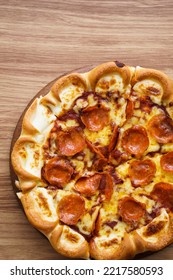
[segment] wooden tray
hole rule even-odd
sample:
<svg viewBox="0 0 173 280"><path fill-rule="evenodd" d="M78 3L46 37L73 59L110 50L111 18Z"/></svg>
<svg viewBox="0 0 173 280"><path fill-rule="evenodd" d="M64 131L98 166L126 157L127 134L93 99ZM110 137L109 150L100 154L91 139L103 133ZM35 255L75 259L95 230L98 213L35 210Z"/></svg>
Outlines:
<svg viewBox="0 0 173 280"><path fill-rule="evenodd" d="M81 73L83 73L89 71L94 67L97 65L91 65L93 66L82 67L84 68L75 69L58 77L49 83L36 94L33 99L29 102L18 121L12 138L10 150L10 159L11 157L11 153L13 149L13 147L16 141L19 137L21 132L22 123L25 113L29 107L33 102L35 99L41 96L45 96L50 90L56 80L65 75L76 72ZM139 260L142 259L142 260L149 259L167 259L172 260L173 258L173 245L169 245L171 246L167 247L160 251L156 252L147 252L138 255L134 258ZM10 172L11 182L15 193L19 191L18 190L15 185L15 180L17 180L17 177L12 166L11 161L10 162ZM67 258L57 253L57 259L69 260L68 259L70 258ZM24 211L21 203L19 199L18 198L19 206L23 212ZM158 258L158 254L165 256L163 257ZM47 239L44 235L43 236Z"/></svg>

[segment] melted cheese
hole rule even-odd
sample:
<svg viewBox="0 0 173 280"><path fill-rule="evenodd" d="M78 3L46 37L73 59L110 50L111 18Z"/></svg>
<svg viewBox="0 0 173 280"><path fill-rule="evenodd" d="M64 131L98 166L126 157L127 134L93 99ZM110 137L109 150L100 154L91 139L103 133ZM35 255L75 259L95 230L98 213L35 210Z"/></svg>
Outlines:
<svg viewBox="0 0 173 280"><path fill-rule="evenodd" d="M37 102L37 107L35 111L34 110L34 115L32 115L32 119L30 120L33 126L41 133L53 122L56 118L52 112L45 106L41 104L40 103L40 99L38 99Z"/></svg>
<svg viewBox="0 0 173 280"><path fill-rule="evenodd" d="M56 209L57 205L56 201L54 200L52 194L51 196L47 190L48 189L42 188L37 187L33 189L29 194L30 197L34 202L35 207L40 214L40 216L48 221L53 221L57 220L57 213Z"/></svg>
<svg viewBox="0 0 173 280"><path fill-rule="evenodd" d="M161 101L163 93L163 89L160 83L157 81L149 79L145 79L141 81L136 83L133 88L133 89L137 94L138 96L149 95L151 99L154 103L161 104ZM152 94L149 89L153 90L152 89L152 88L156 90L156 93L152 92L154 93Z"/></svg>
<svg viewBox="0 0 173 280"><path fill-rule="evenodd" d="M23 148L20 152L20 159L21 165L25 171L26 170L29 173L38 177L41 178L41 169L43 165L42 149L41 148L38 144L28 142L24 144Z"/></svg>
<svg viewBox="0 0 173 280"><path fill-rule="evenodd" d="M67 87L63 88L59 95L59 96L61 100L61 105L62 109L66 109L66 110L70 108L74 100L78 97L83 93L84 89L82 86L76 86L71 84Z"/></svg>
<svg viewBox="0 0 173 280"><path fill-rule="evenodd" d="M101 130L96 132L93 132L89 130L86 128L84 129L84 133L86 136L91 142L96 143L102 146L105 146L109 144L110 138L112 134L111 127L110 125L106 126Z"/></svg>
<svg viewBox="0 0 173 280"><path fill-rule="evenodd" d="M123 92L124 90L124 86L122 77L117 73L115 73L110 75L110 74L102 76L97 83L95 90L97 92L101 92L116 91Z"/></svg>
<svg viewBox="0 0 173 280"><path fill-rule="evenodd" d="M97 206L91 215L88 211L82 218L81 218L77 224L77 226L80 232L86 235L88 235L92 233L95 228L95 222L98 215L98 214L100 207L101 206Z"/></svg>
<svg viewBox="0 0 173 280"><path fill-rule="evenodd" d="M169 217L165 209L162 209L161 212L161 214L154 219L153 220L151 223L152 224L157 224L157 222L162 221L166 222L165 223L164 227L160 230L163 232L164 231L166 235L167 228L168 230L169 222ZM159 239L160 231L158 236L158 234L153 234L150 236L145 236L145 232L146 232L148 227L150 224L148 225L143 227L139 229L137 229L137 233L142 236L142 238L148 242L155 243L159 241Z"/></svg>

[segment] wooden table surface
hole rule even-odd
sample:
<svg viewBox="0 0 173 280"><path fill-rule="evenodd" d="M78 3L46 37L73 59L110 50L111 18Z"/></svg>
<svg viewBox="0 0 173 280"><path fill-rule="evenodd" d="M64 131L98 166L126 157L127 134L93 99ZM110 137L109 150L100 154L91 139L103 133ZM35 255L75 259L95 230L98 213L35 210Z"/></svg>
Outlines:
<svg viewBox="0 0 173 280"><path fill-rule="evenodd" d="M110 0L106 1L90 0L41 0L7 0L0 0L0 126L0 246L0 259L57 259L61 257L55 253L45 238L30 225L20 207L11 185L9 169L9 157L10 145L14 129L22 112L30 100L35 96L37 92L49 82L65 72L81 67L113 60L118 60L130 65L140 65L146 67L151 67L162 70L173 78L173 4L171 0L160 1L154 0L127 1L122 0L116 1ZM147 255L142 259L173 259L173 245L170 246L159 252Z"/></svg>

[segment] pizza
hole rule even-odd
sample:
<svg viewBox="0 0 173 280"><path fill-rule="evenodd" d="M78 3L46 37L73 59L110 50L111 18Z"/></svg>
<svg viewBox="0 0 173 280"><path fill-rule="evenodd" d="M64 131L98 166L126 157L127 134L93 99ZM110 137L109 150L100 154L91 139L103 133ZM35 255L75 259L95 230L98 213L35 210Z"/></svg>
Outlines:
<svg viewBox="0 0 173 280"><path fill-rule="evenodd" d="M131 259L137 254L148 251L157 251L167 246L173 242L173 83L170 78L161 71L139 67L131 67L117 61L99 65L84 73L75 72L64 76L56 80L48 93L35 99L24 114L21 133L13 148L11 158L13 167L17 177L15 184L18 190L17 195L21 202L29 222L37 229L44 234L57 252L69 258L96 259Z"/></svg>

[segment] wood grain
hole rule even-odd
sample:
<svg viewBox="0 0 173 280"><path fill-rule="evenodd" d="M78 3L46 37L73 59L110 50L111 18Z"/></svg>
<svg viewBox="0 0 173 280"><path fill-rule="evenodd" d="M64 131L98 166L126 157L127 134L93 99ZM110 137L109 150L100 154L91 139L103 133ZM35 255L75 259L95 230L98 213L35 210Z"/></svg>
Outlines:
<svg viewBox="0 0 173 280"><path fill-rule="evenodd" d="M160 69L173 78L173 53L172 49L173 43L173 22L172 18L173 10L173 4L172 0L161 1L157 0L123 1L110 0L104 1L92 0L62 0L58 1L50 0L30 0L26 1L20 0L0 0L0 108L0 233L0 259L60 259L45 238L30 225L20 207L11 185L9 166L9 159L10 145L14 130L20 116L27 105L40 89L60 75L71 70L85 66L113 60L118 60L130 65L138 65ZM173 259L173 245L172 245L159 252L142 256L143 259Z"/></svg>

